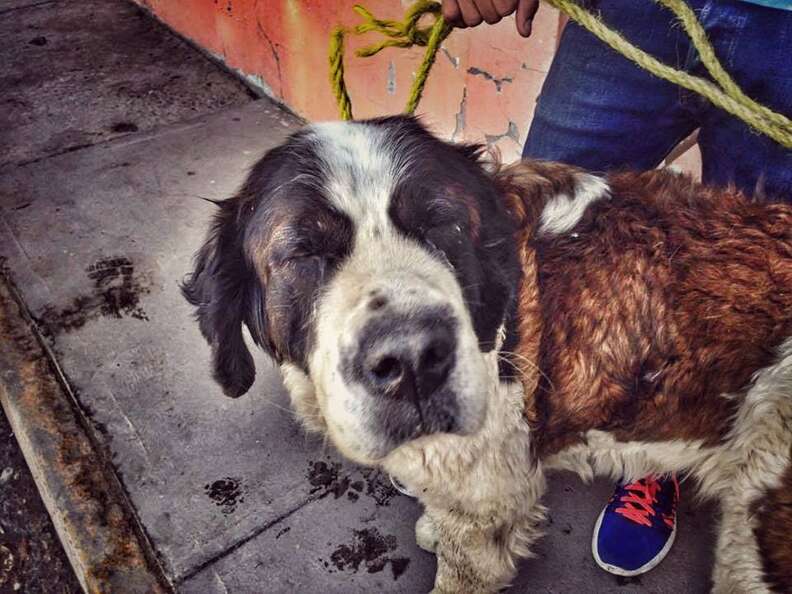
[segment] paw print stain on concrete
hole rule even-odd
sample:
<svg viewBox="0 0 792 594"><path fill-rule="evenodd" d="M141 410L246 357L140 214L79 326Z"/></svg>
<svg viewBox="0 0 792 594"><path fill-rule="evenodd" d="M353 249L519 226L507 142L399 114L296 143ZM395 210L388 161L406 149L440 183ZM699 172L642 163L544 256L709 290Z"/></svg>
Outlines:
<svg viewBox="0 0 792 594"><path fill-rule="evenodd" d="M306 474L308 480L312 487L310 491L312 495L317 494L320 499L332 494L336 500L346 494L348 500L355 502L364 494L373 499L378 506L387 506L394 496L399 494L385 475L374 469L365 469L361 470L362 480L356 480L342 474L342 464L335 462L314 461L309 463L309 468Z"/></svg>
<svg viewBox="0 0 792 594"><path fill-rule="evenodd" d="M94 281L95 289L95 295L100 298L99 309L101 315L120 318L125 315L142 320L148 320L146 314L139 306L140 294L149 291L134 278L134 264L127 258L121 257L100 260L87 268L88 277Z"/></svg>
<svg viewBox="0 0 792 594"><path fill-rule="evenodd" d="M148 320L148 316L140 306L140 297L149 292L148 286L136 275L133 262L128 257L118 256L99 260L86 268L87 277L94 283L90 293L75 298L70 305L62 309L47 307L38 320L48 335L53 336L61 332L69 332L83 327L88 321L102 316L115 318L130 317L140 320Z"/></svg>
<svg viewBox="0 0 792 594"><path fill-rule="evenodd" d="M377 470L371 469L364 469L362 473L366 483L366 494L373 499L378 506L388 506L393 498L399 494L386 475Z"/></svg>
<svg viewBox="0 0 792 594"><path fill-rule="evenodd" d="M350 483L351 490L347 492L347 497L349 500L354 502L358 500L362 491L364 490L365 484L362 480L358 480Z"/></svg>
<svg viewBox="0 0 792 594"><path fill-rule="evenodd" d="M397 538L392 535L383 535L375 528L366 529L353 531L354 537L352 543L339 545L331 554L329 562L322 559L323 565L330 571L342 571L357 572L363 568L368 573L378 573L390 566L394 581L398 579L408 567L410 560L405 557L394 557L389 554L397 549Z"/></svg>
<svg viewBox="0 0 792 594"><path fill-rule="evenodd" d="M322 461L309 462L309 469L307 473L307 477L312 487L310 491L312 495L318 493L320 499L332 494L336 500L345 494L351 483L350 479L345 476L340 476L341 464L333 462L329 463Z"/></svg>
<svg viewBox="0 0 792 594"><path fill-rule="evenodd" d="M244 495L246 491L241 479L232 477L225 477L204 486L204 490L206 494L221 510L223 514L231 514L236 510L237 506L245 501Z"/></svg>

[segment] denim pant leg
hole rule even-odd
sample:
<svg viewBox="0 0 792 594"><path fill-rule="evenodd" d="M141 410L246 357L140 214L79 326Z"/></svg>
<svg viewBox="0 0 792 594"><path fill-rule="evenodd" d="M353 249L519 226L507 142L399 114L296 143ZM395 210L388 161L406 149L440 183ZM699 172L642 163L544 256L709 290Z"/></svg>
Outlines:
<svg viewBox="0 0 792 594"><path fill-rule="evenodd" d="M682 94L679 88L646 72L608 47L582 28L570 22L563 33L559 48L543 86L522 155L529 158L561 161L595 171L626 168L642 170L656 167L676 144L696 128L696 123L680 100ZM627 38L661 60L677 67L684 67L689 53L689 42L679 26L673 24L671 13L651 1L621 0L594 1L594 8L601 11L603 19Z"/></svg>
<svg viewBox="0 0 792 594"><path fill-rule="evenodd" d="M788 117L792 117L792 11L773 9L745 2L729 0L707 1L699 16L725 68L749 96ZM702 177L704 182L719 185L734 184L748 194L752 193L758 184L763 184L766 196L792 202L792 150L783 147L767 137L751 130L748 126L720 109L707 105L702 114L699 141L702 154Z"/></svg>

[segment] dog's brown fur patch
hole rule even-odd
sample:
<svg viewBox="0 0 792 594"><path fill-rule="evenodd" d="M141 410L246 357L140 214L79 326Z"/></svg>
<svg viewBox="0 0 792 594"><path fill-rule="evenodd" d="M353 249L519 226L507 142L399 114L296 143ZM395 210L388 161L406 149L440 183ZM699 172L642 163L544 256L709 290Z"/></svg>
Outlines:
<svg viewBox="0 0 792 594"><path fill-rule="evenodd" d="M519 246L526 274L519 294L520 340L516 364L527 381L526 417L536 425L540 453L545 455L559 451L591 429L609 430L619 440L701 440L712 445L724 439L741 399L725 399L722 394L741 394L755 371L773 363L777 346L792 334L792 206L754 202L735 191L706 188L685 177L661 171L619 174L608 179L612 195L591 205L572 233L545 237L534 229L546 199L560 191L572 195L574 169L535 163L521 165L504 172L511 184L511 206L522 227ZM521 178L530 189L517 199ZM536 329L541 328L541 345L537 344Z"/></svg>

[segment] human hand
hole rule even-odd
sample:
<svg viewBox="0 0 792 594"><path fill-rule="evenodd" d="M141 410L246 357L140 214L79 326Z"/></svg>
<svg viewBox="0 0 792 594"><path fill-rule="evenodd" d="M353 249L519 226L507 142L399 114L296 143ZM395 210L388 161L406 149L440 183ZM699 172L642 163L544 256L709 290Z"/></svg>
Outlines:
<svg viewBox="0 0 792 594"><path fill-rule="evenodd" d="M493 24L497 23L504 17L516 12L516 23L519 34L524 37L528 37L531 33L533 19L538 8L539 0L442 0L442 7L443 17L451 24L460 28L477 26L482 22Z"/></svg>

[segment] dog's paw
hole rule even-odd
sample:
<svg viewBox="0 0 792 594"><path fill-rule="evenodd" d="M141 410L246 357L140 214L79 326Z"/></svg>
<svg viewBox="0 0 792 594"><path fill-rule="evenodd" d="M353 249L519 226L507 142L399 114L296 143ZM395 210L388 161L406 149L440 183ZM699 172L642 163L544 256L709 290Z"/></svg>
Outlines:
<svg viewBox="0 0 792 594"><path fill-rule="evenodd" d="M416 539L417 545L422 549L434 553L437 547L439 539L436 526L426 512L416 521Z"/></svg>

